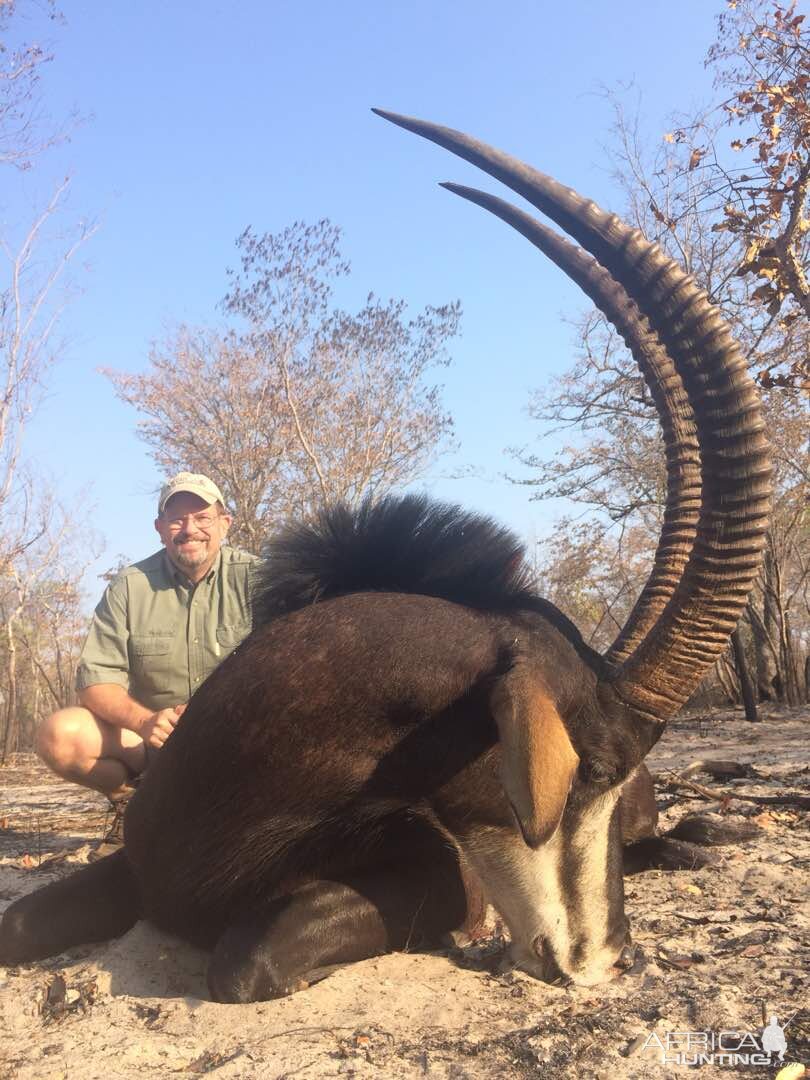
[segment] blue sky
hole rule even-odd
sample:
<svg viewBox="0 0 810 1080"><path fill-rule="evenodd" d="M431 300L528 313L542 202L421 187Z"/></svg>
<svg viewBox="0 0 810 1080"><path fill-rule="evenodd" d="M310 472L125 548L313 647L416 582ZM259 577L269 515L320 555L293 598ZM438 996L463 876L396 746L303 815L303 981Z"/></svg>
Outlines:
<svg viewBox="0 0 810 1080"><path fill-rule="evenodd" d="M702 63L722 0L574 2L411 2L407 4L185 0L123 4L64 0L64 25L47 23L40 8L21 1L20 35L47 43L56 55L43 76L43 104L56 120L75 107L86 118L66 144L47 153L33 173L15 179L0 197L4 222L22 225L59 176L73 176L65 219L98 218L99 230L84 250L74 280L80 290L61 320L65 346L29 435L26 451L69 499L91 484L90 503L82 497L77 518L104 535L106 548L95 573L125 554L134 560L154 550L154 493L161 480L135 432L136 413L116 400L100 366L136 371L146 366L149 345L176 322L215 323L227 266L235 264L234 239L248 224L263 232L326 216L341 226L352 273L340 300L359 307L368 292L405 298L413 310L459 297L464 307L463 336L452 344L453 366L442 374L446 405L455 418L459 453L441 462L423 485L439 495L497 515L525 536L543 535L562 507L530 502L530 489L510 485L501 474L518 471L503 449L543 435L524 413L530 391L566 368L571 356L571 332L561 319L583 307L576 289L507 226L437 187L445 178L494 189L498 186L438 148L381 121L368 110L376 105L450 124L516 154L611 208L621 209L621 195L610 178L605 152L612 114L599 90L634 83L651 136L661 138L670 113L708 99L712 89ZM447 474L468 464L479 469L475 479L453 480Z"/></svg>

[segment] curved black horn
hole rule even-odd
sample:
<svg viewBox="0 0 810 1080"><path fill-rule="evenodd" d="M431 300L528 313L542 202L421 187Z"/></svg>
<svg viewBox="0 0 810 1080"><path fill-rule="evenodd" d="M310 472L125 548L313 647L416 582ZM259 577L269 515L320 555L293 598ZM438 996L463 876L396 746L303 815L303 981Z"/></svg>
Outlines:
<svg viewBox="0 0 810 1080"><path fill-rule="evenodd" d="M719 314L689 275L639 232L563 185L520 161L452 129L374 109L381 116L448 149L506 183L572 235L624 287L659 338L683 382L696 419L702 466L702 503L694 546L676 591L649 633L611 679L612 690L643 719L661 721L673 714L694 690L704 670L720 653L743 608L758 567L768 521L772 473L758 395L739 350Z"/></svg>
<svg viewBox="0 0 810 1080"><path fill-rule="evenodd" d="M605 656L617 664L627 659L653 626L679 584L696 536L701 494L700 457L693 411L675 366L628 294L593 257L520 209L489 193L453 183L442 183L442 187L486 209L514 227L575 281L618 331L639 366L657 410L664 437L667 477L667 494L662 529L650 576L621 632Z"/></svg>

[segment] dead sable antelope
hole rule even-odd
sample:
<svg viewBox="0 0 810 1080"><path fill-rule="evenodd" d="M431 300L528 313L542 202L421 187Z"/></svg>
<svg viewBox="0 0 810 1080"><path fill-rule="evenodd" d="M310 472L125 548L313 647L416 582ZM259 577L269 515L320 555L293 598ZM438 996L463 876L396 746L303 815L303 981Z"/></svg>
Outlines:
<svg viewBox="0 0 810 1080"><path fill-rule="evenodd" d="M446 185L509 222L578 281L623 334L648 381L664 426L669 486L664 528L651 577L620 637L604 658L589 650L567 619L528 589L517 542L492 522L413 498L326 513L312 525L289 529L274 543L252 635L203 684L133 799L126 816L126 849L11 905L0 927L0 963L24 962L123 933L140 917L211 950L208 987L218 1001L251 1001L293 992L339 964L418 944L430 945L471 919L476 880L510 927L512 962L541 979L598 982L627 967L629 935L623 906L620 791L723 646L745 603L757 566L768 516L770 469L757 395L726 327L692 280L643 236L545 175L452 129L383 113L385 117L473 162L527 199L582 245L578 248L515 208L487 194ZM625 788L625 831L645 832L632 786Z"/></svg>

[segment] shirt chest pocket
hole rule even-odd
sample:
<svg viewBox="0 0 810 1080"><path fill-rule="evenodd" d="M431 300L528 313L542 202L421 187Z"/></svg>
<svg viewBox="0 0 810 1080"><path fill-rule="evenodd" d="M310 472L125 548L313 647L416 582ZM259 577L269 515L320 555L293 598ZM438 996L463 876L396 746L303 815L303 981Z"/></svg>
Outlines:
<svg viewBox="0 0 810 1080"><path fill-rule="evenodd" d="M218 626L216 633L219 655L219 660L223 659L232 652L251 631L251 624L247 622L237 624Z"/></svg>
<svg viewBox="0 0 810 1080"><path fill-rule="evenodd" d="M175 636L173 630L161 633L133 634L130 638L130 651L133 673L139 678L153 685L164 684L171 668L172 648Z"/></svg>

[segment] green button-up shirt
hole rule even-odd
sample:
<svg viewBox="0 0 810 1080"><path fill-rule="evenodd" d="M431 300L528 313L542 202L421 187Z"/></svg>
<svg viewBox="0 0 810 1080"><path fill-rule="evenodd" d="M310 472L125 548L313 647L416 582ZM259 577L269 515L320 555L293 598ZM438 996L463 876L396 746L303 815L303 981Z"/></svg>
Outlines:
<svg viewBox="0 0 810 1080"><path fill-rule="evenodd" d="M163 550L123 570L112 580L99 603L77 669L76 688L80 690L95 684L116 684L125 687L135 700L154 711L187 701L196 688L251 630L251 576L259 560L247 552L224 546L209 574L194 586L173 565Z"/></svg>

